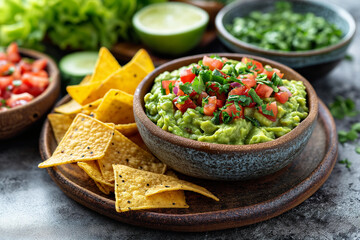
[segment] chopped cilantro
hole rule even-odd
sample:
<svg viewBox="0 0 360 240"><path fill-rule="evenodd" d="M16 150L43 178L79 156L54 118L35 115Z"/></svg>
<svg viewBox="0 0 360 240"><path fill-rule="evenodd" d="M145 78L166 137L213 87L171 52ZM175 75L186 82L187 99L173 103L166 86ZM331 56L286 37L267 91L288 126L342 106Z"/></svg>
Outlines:
<svg viewBox="0 0 360 240"><path fill-rule="evenodd" d="M227 83L226 79L223 76L221 72L216 69L212 72L212 81L219 82L217 83L223 84Z"/></svg>
<svg viewBox="0 0 360 240"><path fill-rule="evenodd" d="M252 101L250 97L243 95L229 95L228 97L228 101L235 101L233 102L238 103L242 106L248 106Z"/></svg>
<svg viewBox="0 0 360 240"><path fill-rule="evenodd" d="M14 86L20 86L22 83L22 81L20 80L13 80L12 83Z"/></svg>
<svg viewBox="0 0 360 240"><path fill-rule="evenodd" d="M196 67L194 66L193 65L192 72L193 73L196 75L199 75L200 70Z"/></svg>
<svg viewBox="0 0 360 240"><path fill-rule="evenodd" d="M176 102L178 104L184 104L187 99L188 101L189 97L188 95L183 95L185 96L179 96Z"/></svg>
<svg viewBox="0 0 360 240"><path fill-rule="evenodd" d="M274 114L272 110L268 110L266 109L267 105L266 104L262 104L261 107L262 113L266 115L273 116L274 118Z"/></svg>
<svg viewBox="0 0 360 240"><path fill-rule="evenodd" d="M260 124L258 120L249 116L245 116L245 118L251 122L253 126L258 127L260 127Z"/></svg>
<svg viewBox="0 0 360 240"><path fill-rule="evenodd" d="M346 116L353 117L357 115L358 115L359 111L356 110L356 106L355 102L351 99L349 98L345 99L341 96L336 96L334 102L329 105L330 111L333 116L338 119L342 119Z"/></svg>
<svg viewBox="0 0 360 240"><path fill-rule="evenodd" d="M225 124L228 123L230 123L232 121L233 117L229 115L226 111L223 111L222 114L222 119Z"/></svg>
<svg viewBox="0 0 360 240"><path fill-rule="evenodd" d="M220 124L220 115L221 111L217 111L213 113L214 116L211 120L212 123L217 125Z"/></svg>
<svg viewBox="0 0 360 240"><path fill-rule="evenodd" d="M263 103L262 99L256 94L255 90L251 88L248 92L249 94L252 98L254 102L261 106Z"/></svg>
<svg viewBox="0 0 360 240"><path fill-rule="evenodd" d="M10 67L7 71L2 73L3 77L4 76L12 75L14 73L15 69L14 67Z"/></svg>
<svg viewBox="0 0 360 240"><path fill-rule="evenodd" d="M275 86L283 85L282 79L274 72L271 79L271 83L272 81Z"/></svg>
<svg viewBox="0 0 360 240"><path fill-rule="evenodd" d="M205 90L205 86L204 83L201 78L195 77L192 83L192 86L193 90L199 94L203 91Z"/></svg>
<svg viewBox="0 0 360 240"><path fill-rule="evenodd" d="M208 104L209 100L208 101L209 96L204 97L206 98L202 98L202 106L205 106L203 105Z"/></svg>
<svg viewBox="0 0 360 240"><path fill-rule="evenodd" d="M350 162L347 158L343 160L340 160L339 163L341 164L345 164L346 168L348 168L350 171L351 163L352 165L351 160Z"/></svg>
<svg viewBox="0 0 360 240"><path fill-rule="evenodd" d="M193 90L191 84L188 82L184 83L183 83L179 85L179 87L185 94L189 94L192 93Z"/></svg>
<svg viewBox="0 0 360 240"><path fill-rule="evenodd" d="M169 85L169 90L171 94L173 91L173 89L175 86L176 85L171 82Z"/></svg>
<svg viewBox="0 0 360 240"><path fill-rule="evenodd" d="M206 82L211 81L212 76L212 72L209 70L203 70L199 72L199 77L203 82L204 83L208 83Z"/></svg>

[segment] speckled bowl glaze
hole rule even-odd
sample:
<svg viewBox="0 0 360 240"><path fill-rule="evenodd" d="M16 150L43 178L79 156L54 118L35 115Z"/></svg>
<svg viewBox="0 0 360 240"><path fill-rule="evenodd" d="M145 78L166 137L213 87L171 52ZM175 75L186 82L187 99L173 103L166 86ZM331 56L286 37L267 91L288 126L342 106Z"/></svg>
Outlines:
<svg viewBox="0 0 360 240"><path fill-rule="evenodd" d="M273 173L287 166L305 147L312 133L317 118L318 110L318 99L315 91L309 82L298 73L282 64L270 60L255 56L238 54L218 53L219 56L226 57L230 59L241 60L242 57L246 56L279 69L284 73L284 78L302 81L306 87L309 110L309 115L299 125L286 135L272 141L264 143L249 145L228 145L202 142L181 137L163 130L151 121L146 115L144 108L144 96L152 88L154 80L159 74L165 71L172 71L195 62L203 58L203 55L198 55L177 59L161 66L147 76L140 84L136 90L134 97L134 116L140 133L144 141L153 154L169 166L177 171L190 176L206 179L217 180L241 180L257 178L263 176Z"/></svg>
<svg viewBox="0 0 360 240"><path fill-rule="evenodd" d="M324 76L332 70L345 56L348 48L354 36L356 27L354 19L347 11L340 7L327 2L296 0L292 1L294 11L300 13L306 13L311 12L318 16L324 17L329 22L335 24L344 33L341 41L336 44L323 48L315 50L296 52L290 52L271 50L266 50L240 40L233 36L226 30L224 26L231 23L235 17L245 17L251 12L257 10L257 11L268 12L273 10L275 0L264 1L258 0L250 1L241 1L230 4L221 10L216 17L215 23L218 35L223 44L230 49L235 52L247 54L252 54L274 60L282 63L294 69L311 80Z"/></svg>

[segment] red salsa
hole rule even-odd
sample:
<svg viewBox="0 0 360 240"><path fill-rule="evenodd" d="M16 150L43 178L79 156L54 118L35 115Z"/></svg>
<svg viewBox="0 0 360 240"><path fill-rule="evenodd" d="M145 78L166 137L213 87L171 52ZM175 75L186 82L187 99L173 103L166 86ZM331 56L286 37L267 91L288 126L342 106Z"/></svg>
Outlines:
<svg viewBox="0 0 360 240"><path fill-rule="evenodd" d="M234 119L241 118L247 118L244 114L244 107L257 108L261 114L271 121L276 121L278 111L277 102L284 104L292 94L282 83L282 78L284 74L277 69L267 65L263 66L260 62L244 57L241 62L240 67L235 67L235 64L226 58L204 56L204 58L199 63L181 71L179 80L162 80L162 90L164 94L173 93L177 95L173 101L174 106L183 113L189 108L194 108L201 107L201 111L204 115L213 116L213 120L214 124L229 123ZM276 101L265 103L262 99L271 97L274 97Z"/></svg>
<svg viewBox="0 0 360 240"><path fill-rule="evenodd" d="M49 84L49 77L46 71L47 61L46 59L39 59L35 60L27 58L22 58L19 53L17 43L11 43L4 53L0 51L0 112L18 106L26 104L46 90Z"/></svg>

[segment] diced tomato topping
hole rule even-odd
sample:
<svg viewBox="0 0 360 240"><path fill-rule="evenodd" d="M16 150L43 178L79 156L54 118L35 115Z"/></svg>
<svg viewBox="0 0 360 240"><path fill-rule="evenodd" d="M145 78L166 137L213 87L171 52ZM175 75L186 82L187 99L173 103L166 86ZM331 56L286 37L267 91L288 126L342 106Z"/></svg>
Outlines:
<svg viewBox="0 0 360 240"><path fill-rule="evenodd" d="M3 60L7 60L7 56L4 52L0 52L0 61Z"/></svg>
<svg viewBox="0 0 360 240"><path fill-rule="evenodd" d="M258 84L258 85L255 90L255 91L260 98L266 98L270 97L273 91L273 89L265 84Z"/></svg>
<svg viewBox="0 0 360 240"><path fill-rule="evenodd" d="M203 65L208 66L211 71L215 70L216 69L221 70L224 64L224 63L219 60L215 59L205 56L203 58Z"/></svg>
<svg viewBox="0 0 360 240"><path fill-rule="evenodd" d="M283 104L287 102L289 97L289 94L286 92L278 92L274 94L275 99L279 102Z"/></svg>
<svg viewBox="0 0 360 240"><path fill-rule="evenodd" d="M247 64L249 69L253 67L254 65L255 67L255 69L254 70L259 73L263 72L263 65L259 62L255 60L245 57L243 57L241 61L242 62L245 64Z"/></svg>
<svg viewBox="0 0 360 240"><path fill-rule="evenodd" d="M174 87L175 86L175 82L178 80L163 80L162 83L162 88L165 89L166 95L170 93L170 90L169 87L171 83Z"/></svg>
<svg viewBox="0 0 360 240"><path fill-rule="evenodd" d="M197 100L197 104L200 106L202 106L202 99L206 98L207 96L208 98L208 94L204 91L202 91L199 95L198 99Z"/></svg>
<svg viewBox="0 0 360 240"><path fill-rule="evenodd" d="M13 78L13 76L0 76L0 90L6 90L7 87L12 84Z"/></svg>
<svg viewBox="0 0 360 240"><path fill-rule="evenodd" d="M243 118L244 114L244 106L243 108L240 104L239 106L240 108L240 112L236 107L235 104L233 104L227 107L225 108L227 109L222 110L221 118L223 122L224 120L223 112L227 112L230 117L233 117L233 119L242 118Z"/></svg>
<svg viewBox="0 0 360 240"><path fill-rule="evenodd" d="M217 107L217 100L216 96L212 96L207 99L208 101L204 106L204 114L208 116L213 116L213 114Z"/></svg>
<svg viewBox="0 0 360 240"><path fill-rule="evenodd" d="M259 109L259 112L263 114L265 117L274 122L276 121L276 119L278 111L277 104L276 102L271 102L273 103L268 103L266 106L266 110L271 111L272 111L274 116L268 115L263 113L261 106Z"/></svg>
<svg viewBox="0 0 360 240"><path fill-rule="evenodd" d="M40 95L47 87L49 83L49 79L46 77L40 77L35 75L31 73L24 73L21 79L22 81L22 82L30 87L29 92L31 95L36 96Z"/></svg>
<svg viewBox="0 0 360 240"><path fill-rule="evenodd" d="M256 84L256 79L255 81L256 76L253 74L247 74L245 75L241 75L237 78L239 79L243 82L242 83L246 85L246 86L250 88L255 86Z"/></svg>
<svg viewBox="0 0 360 240"><path fill-rule="evenodd" d="M220 90L217 84L216 83L212 83L207 87L207 91L210 96L216 96L217 98L218 99L222 100L226 100L226 94L225 92L221 92L220 94Z"/></svg>
<svg viewBox="0 0 360 240"><path fill-rule="evenodd" d="M248 96L248 92L250 89L249 87L245 86L242 86L235 88L230 91L228 95L244 95Z"/></svg>
<svg viewBox="0 0 360 240"><path fill-rule="evenodd" d="M21 73L30 72L31 72L32 68L32 65L29 63L25 61L21 60L19 64L19 68L20 66Z"/></svg>
<svg viewBox="0 0 360 240"><path fill-rule="evenodd" d="M26 84L25 83L21 83L21 85L17 86L13 86L13 88L12 93L17 94L26 93L24 92L29 92L31 91L30 87Z"/></svg>
<svg viewBox="0 0 360 240"><path fill-rule="evenodd" d="M27 93L23 93L21 94L12 94L10 98L6 100L6 103L9 107L13 108L12 107L23 105L29 102L34 98L31 94Z"/></svg>
<svg viewBox="0 0 360 240"><path fill-rule="evenodd" d="M268 79L271 80L272 77L274 72L281 78L282 78L284 74L279 71L281 70L274 68L269 67L271 66L266 65L262 73L266 74Z"/></svg>
<svg viewBox="0 0 360 240"><path fill-rule="evenodd" d="M180 104L181 103L177 103L177 101L179 98L180 97L175 97L173 101L173 102L178 109L183 113L189 108L195 109L196 108L196 104L190 99L185 100L184 103Z"/></svg>
<svg viewBox="0 0 360 240"><path fill-rule="evenodd" d="M217 108L220 108L224 106L224 102L226 101L217 99L216 104Z"/></svg>
<svg viewBox="0 0 360 240"><path fill-rule="evenodd" d="M36 73L40 71L45 69L47 65L47 60L45 59L37 59L39 60L35 60L32 64L32 70L35 74Z"/></svg>
<svg viewBox="0 0 360 240"><path fill-rule="evenodd" d="M185 69L180 72L180 78L183 83L190 82L192 82L196 75L192 72L192 68L187 68L189 69Z"/></svg>
<svg viewBox="0 0 360 240"><path fill-rule="evenodd" d="M14 63L18 63L21 59L21 57L19 53L17 44L15 43L11 43L7 48L7 52L6 50L7 55L7 59L10 61Z"/></svg>

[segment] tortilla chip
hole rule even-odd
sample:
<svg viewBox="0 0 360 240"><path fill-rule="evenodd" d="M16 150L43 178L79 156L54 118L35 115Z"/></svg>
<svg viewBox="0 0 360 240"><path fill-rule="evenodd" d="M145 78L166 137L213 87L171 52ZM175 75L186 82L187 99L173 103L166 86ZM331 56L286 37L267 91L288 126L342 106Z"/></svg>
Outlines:
<svg viewBox="0 0 360 240"><path fill-rule="evenodd" d="M101 172L105 180L110 182L114 182L114 174L112 164L120 164L128 166L133 168L142 169L146 171L154 172L159 173L164 173L166 169L166 165L161 162L148 152L144 150L121 134L121 133L115 130L115 134L107 151L106 152L104 157L98 160Z"/></svg>
<svg viewBox="0 0 360 240"><path fill-rule="evenodd" d="M96 90L101 84L101 82L90 82L92 83L87 83L80 85L75 85L67 86L66 89L68 93L75 101L81 105L86 105L84 104L90 103L102 97L103 95L99 97L95 97L92 95L95 89Z"/></svg>
<svg viewBox="0 0 360 240"><path fill-rule="evenodd" d="M138 129L136 123L129 123L127 124L119 124L115 125L115 129L117 130L125 136L128 137L134 135L138 133Z"/></svg>
<svg viewBox="0 0 360 240"><path fill-rule="evenodd" d="M184 192L182 191L169 191L161 193L146 197L145 194L149 187L151 183L152 179L148 179L148 175L143 175L143 173L147 173L149 172L134 169L129 167L122 165L114 165L115 185L116 211L121 212L132 210L150 209L157 208L186 208L190 207L186 204ZM133 170L137 171L135 176L133 171Z"/></svg>
<svg viewBox="0 0 360 240"><path fill-rule="evenodd" d="M81 107L82 107L79 103L74 100L70 100L70 101L66 103L55 108L55 112L65 114L76 114L81 112Z"/></svg>
<svg viewBox="0 0 360 240"><path fill-rule="evenodd" d="M133 169L126 169L126 173L130 175L139 177L140 176L147 180L147 184L149 184L146 191L145 196L150 196L169 191L184 190L192 191L213 199L219 202L219 199L210 192L204 188L195 184L166 175L150 172L140 170L132 168ZM117 168L120 169L120 167Z"/></svg>
<svg viewBox="0 0 360 240"><path fill-rule="evenodd" d="M106 47L101 47L99 52L99 56L97 60L93 74L91 79L90 82L97 82L102 81L106 79L117 70L121 67L117 61Z"/></svg>
<svg viewBox="0 0 360 240"><path fill-rule="evenodd" d="M57 143L60 143L61 139L64 137L74 118L70 115L68 115L52 113L47 116L52 127L53 132Z"/></svg>
<svg viewBox="0 0 360 240"><path fill-rule="evenodd" d="M115 129L110 127L95 119L83 114L78 114L61 141L50 158L39 164L38 168L44 168L64 164L82 161L86 161L99 159L103 157L113 138Z"/></svg>
<svg viewBox="0 0 360 240"><path fill-rule="evenodd" d="M132 59L131 61L137 63L144 68L147 72L148 73L152 72L155 68L153 63L149 55L146 50L142 49L140 49L135 55Z"/></svg>
<svg viewBox="0 0 360 240"><path fill-rule="evenodd" d="M114 184L109 182L104 179L102 175L97 161L88 161L86 162L77 162L77 165L87 173L89 177L93 179L96 182L98 182L104 185L106 185L110 187L114 187Z"/></svg>
<svg viewBox="0 0 360 240"><path fill-rule="evenodd" d="M99 105L102 103L103 99L101 98L92 102L82 106L81 108L81 112L87 115L89 115L95 112Z"/></svg>
<svg viewBox="0 0 360 240"><path fill-rule="evenodd" d="M97 186L101 192L102 192L107 195L111 194L109 193L112 192L114 191L114 187L112 187L108 186L96 181L94 181Z"/></svg>
<svg viewBox="0 0 360 240"><path fill-rule="evenodd" d="M140 134L138 133L135 134L128 137L129 139L130 140L140 147L144 150L150 153L151 153L151 152L144 142Z"/></svg>
<svg viewBox="0 0 360 240"><path fill-rule="evenodd" d="M90 81L92 77L92 75L88 75L83 78L83 79L79 84L79 85L83 85L90 82Z"/></svg>
<svg viewBox="0 0 360 240"><path fill-rule="evenodd" d="M121 90L111 89L106 94L103 99L103 100L97 109L95 114L95 118L103 122L111 122L117 124L121 124L132 123L134 122L133 107L133 96L122 91Z"/></svg>

